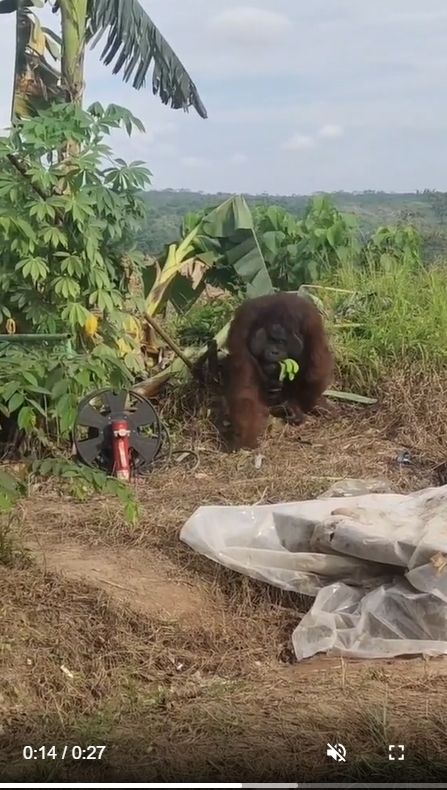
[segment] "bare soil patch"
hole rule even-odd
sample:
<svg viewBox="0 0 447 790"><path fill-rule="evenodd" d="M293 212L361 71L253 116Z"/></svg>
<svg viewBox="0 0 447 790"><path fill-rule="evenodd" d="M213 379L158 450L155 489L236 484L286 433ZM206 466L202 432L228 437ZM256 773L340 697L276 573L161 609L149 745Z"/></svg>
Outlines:
<svg viewBox="0 0 447 790"><path fill-rule="evenodd" d="M88 546L71 542L61 542L54 544L50 536L42 536L40 543L29 544L29 548L34 551L38 564L48 572L60 574L66 578L86 582L107 593L118 601L147 616L153 616L176 620L192 618L202 619L205 615L212 616L212 611L209 600L200 589L194 588L192 584L175 580L175 566L164 557L145 550L130 547L125 549Z"/></svg>

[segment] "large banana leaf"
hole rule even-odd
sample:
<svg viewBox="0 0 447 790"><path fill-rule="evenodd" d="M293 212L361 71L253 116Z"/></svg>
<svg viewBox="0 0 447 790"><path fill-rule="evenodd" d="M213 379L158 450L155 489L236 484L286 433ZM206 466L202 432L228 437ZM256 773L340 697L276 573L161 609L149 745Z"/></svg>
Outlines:
<svg viewBox="0 0 447 790"><path fill-rule="evenodd" d="M213 238L218 238L221 243L224 260L228 267L233 267L238 278L244 283L247 296L253 297L273 292L273 288L254 228L253 219L251 212L243 196L236 196L229 199L208 214L204 219L202 225L202 233Z"/></svg>
<svg viewBox="0 0 447 790"><path fill-rule="evenodd" d="M234 196L216 207L200 215L190 215L184 225L184 240L177 245L169 245L167 252L158 265L149 267L145 274L146 309L151 315L168 300L179 310L186 311L198 297L207 283L226 288L242 289L247 297L254 297L273 292L273 286L257 239L250 210L243 196Z"/></svg>
<svg viewBox="0 0 447 790"><path fill-rule="evenodd" d="M185 110L192 106L202 118L206 118L207 114L196 87L180 60L160 32L138 0L89 0L88 11L88 28L90 36L94 36L93 47L106 32L107 40L101 55L103 62L108 65L114 62L113 74L122 73L126 82L132 78L132 86L138 90L144 85L149 68L153 63L152 91L160 97L161 101L175 109L181 108Z"/></svg>

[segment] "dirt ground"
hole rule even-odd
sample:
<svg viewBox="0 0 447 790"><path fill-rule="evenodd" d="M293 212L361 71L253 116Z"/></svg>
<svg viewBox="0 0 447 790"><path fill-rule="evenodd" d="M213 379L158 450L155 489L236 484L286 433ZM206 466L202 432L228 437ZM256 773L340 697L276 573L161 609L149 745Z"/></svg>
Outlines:
<svg viewBox="0 0 447 790"><path fill-rule="evenodd" d="M329 415L311 418L300 429L275 423L261 450L265 458L258 471L250 454L225 454L219 449L213 429L192 423L172 435L174 445L196 450L197 463L174 461L136 483L141 516L133 527L124 520L119 502L99 497L81 502L56 485L35 486L19 508L12 526L19 545L27 548L12 568L0 566L0 776L1 780L254 781L390 780L430 781L446 772L444 751L447 734L447 661L422 659L360 662L321 657L297 664L294 659L290 636L310 602L232 573L193 553L177 536L186 519L199 505L289 501L317 495L343 477L382 477L399 492L439 483L440 448L423 451L394 418L348 405ZM71 760L72 747L105 746L101 760ZM347 764L338 765L326 757L327 744L339 742L347 748ZM57 746L57 756L23 758L23 747ZM388 761L388 743L406 744L406 760L400 763ZM395 462L399 451L410 448L414 464L404 469Z"/></svg>

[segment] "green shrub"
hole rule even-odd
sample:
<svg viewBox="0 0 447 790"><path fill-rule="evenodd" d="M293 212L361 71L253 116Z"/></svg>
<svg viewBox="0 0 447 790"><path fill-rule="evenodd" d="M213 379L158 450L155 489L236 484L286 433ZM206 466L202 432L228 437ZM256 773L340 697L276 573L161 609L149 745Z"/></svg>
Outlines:
<svg viewBox="0 0 447 790"><path fill-rule="evenodd" d="M140 368L137 355L129 352L123 357L117 343L120 338L126 340L131 350L135 345L125 330L126 315L142 308L137 297L129 294L127 286L130 275L141 274L143 261L135 249L133 239L145 216L145 208L139 194L149 180L149 172L140 161L128 165L120 159L114 159L103 139L116 127L123 126L129 130L141 123L124 109L113 105L104 110L98 103L86 111L77 106L56 104L23 123L0 142L0 330L4 334L7 321L13 319L20 333L68 333L72 340L73 353L60 348L4 343L0 345L0 412L18 419L18 427L31 434L48 434L53 438L67 435L79 396L103 384L126 385ZM93 320L92 310L102 315L98 332L94 338L84 328L87 319Z"/></svg>
<svg viewBox="0 0 447 790"><path fill-rule="evenodd" d="M132 237L144 219L144 204L137 194L149 181L149 173L139 161L128 166L120 159L114 160L103 139L113 128L133 119L124 109L113 106L105 110L97 104L88 112L72 105L54 105L33 119L26 120L16 132L0 142L0 287L2 294L0 313L17 321L21 331L57 332L72 331L77 339L91 309L99 309L108 323L124 309L126 273L123 263L124 256L136 266L141 262L134 249ZM69 142L73 147L69 157L61 158L59 152L66 149Z"/></svg>
<svg viewBox="0 0 447 790"><path fill-rule="evenodd" d="M256 232L273 284L278 290L295 290L305 283L314 283L344 263L358 258L360 247L357 236L358 230L355 220L351 216L343 214L336 209L329 198L317 196L308 202L303 218L295 217L280 207L257 208L254 215Z"/></svg>

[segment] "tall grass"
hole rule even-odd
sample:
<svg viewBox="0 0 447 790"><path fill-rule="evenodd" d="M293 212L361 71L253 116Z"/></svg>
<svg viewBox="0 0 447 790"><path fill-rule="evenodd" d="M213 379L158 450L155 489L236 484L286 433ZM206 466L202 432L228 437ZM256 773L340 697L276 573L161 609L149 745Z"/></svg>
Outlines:
<svg viewBox="0 0 447 790"><path fill-rule="evenodd" d="M362 267L349 263L342 266L328 284L353 293L349 294L340 291L327 291L325 300L332 317L334 345L342 381L374 391L375 387L398 372L408 373L411 380L447 374L447 267L444 263L430 269L418 264L406 264L401 261L388 259L386 267L380 267L372 260Z"/></svg>

